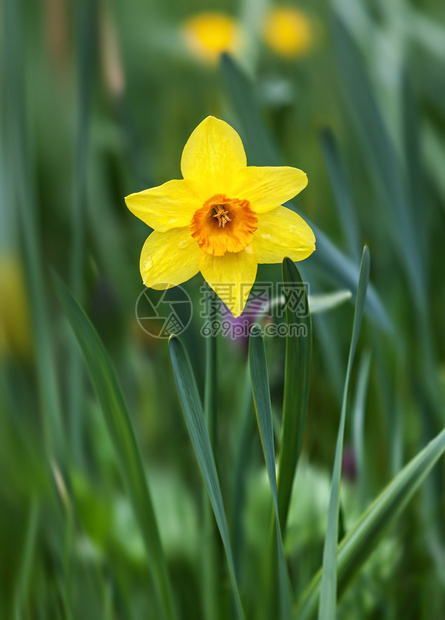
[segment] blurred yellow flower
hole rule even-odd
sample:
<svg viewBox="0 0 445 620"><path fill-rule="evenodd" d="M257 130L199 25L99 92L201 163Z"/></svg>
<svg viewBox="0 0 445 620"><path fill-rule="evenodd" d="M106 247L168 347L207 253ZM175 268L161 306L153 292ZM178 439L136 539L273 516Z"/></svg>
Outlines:
<svg viewBox="0 0 445 620"><path fill-rule="evenodd" d="M289 58L297 57L303 54L311 47L313 40L313 27L310 19L307 14L302 11L292 7L278 7L270 11L265 19L263 32L265 40L271 49L277 54Z"/></svg>
<svg viewBox="0 0 445 620"><path fill-rule="evenodd" d="M186 45L192 54L204 62L212 63L216 63L223 52L229 52L234 53L239 49L241 41L240 29L236 21L229 16L222 13L214 12L208 12L199 14L186 20L183 26L183 32Z"/></svg>
<svg viewBox="0 0 445 620"><path fill-rule="evenodd" d="M209 115L192 133L184 148L181 163L183 178L126 197L126 204L133 213L153 229L143 247L140 262L141 275L146 286L161 290L177 285L191 278L200 271L207 282L237 318L242 312L255 279L258 263L278 263L288 256L294 261L304 260L315 250L315 238L311 229L298 214L280 205L292 198L307 186L307 176L303 171L290 167L261 167L247 166L246 157L240 137L229 124Z"/></svg>
<svg viewBox="0 0 445 620"><path fill-rule="evenodd" d="M30 324L24 277L20 263L17 257L12 254L0 255L0 356L13 354L19 357L28 357L32 349Z"/></svg>

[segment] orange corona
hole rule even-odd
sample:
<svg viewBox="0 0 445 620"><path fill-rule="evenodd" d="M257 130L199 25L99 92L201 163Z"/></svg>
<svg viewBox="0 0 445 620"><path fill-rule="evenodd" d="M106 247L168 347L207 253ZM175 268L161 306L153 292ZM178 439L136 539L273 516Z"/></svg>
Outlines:
<svg viewBox="0 0 445 620"><path fill-rule="evenodd" d="M229 198L223 194L216 194L206 201L201 209L197 210L193 216L190 225L191 234L203 251L214 256L222 256L227 252L240 252L252 241L253 235L257 228L258 220L256 215L251 208L248 199L241 200L234 198Z"/></svg>

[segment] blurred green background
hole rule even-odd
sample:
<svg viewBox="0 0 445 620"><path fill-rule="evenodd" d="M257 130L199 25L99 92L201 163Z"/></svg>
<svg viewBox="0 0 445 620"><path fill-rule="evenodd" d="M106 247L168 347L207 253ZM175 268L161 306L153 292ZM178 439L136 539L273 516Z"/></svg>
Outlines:
<svg viewBox="0 0 445 620"><path fill-rule="evenodd" d="M147 567L147 557L109 434L76 343L55 292L54 271L65 282L98 331L116 369L140 445L180 618L205 618L201 563L206 541L202 534L202 486L175 392L166 342L146 335L135 319L135 303L143 288L138 266L140 250L150 230L126 209L123 196L180 177L180 153L190 133L209 113L230 122L242 136L250 165L291 165L306 171L310 184L298 198L298 209L316 225L317 251L299 267L312 295L350 289L355 294L362 246L366 243L372 252L371 289L352 380L351 414L347 422L341 511L346 530L398 471L443 427L445 384L445 5L435 0L341 0L287 3L285 15L275 12L282 6L265 0L204 2L89 0L1 0L0 305L0 617L31 619L68 618L161 618ZM395 525L388 532L338 605L339 618L417 619L445 617L445 504L443 459ZM295 595L302 593L321 564L330 481L353 316L352 302L313 317L314 344L307 428L285 544ZM268 617L257 601L263 584L270 504L267 481L245 379L247 343L218 338L219 473L232 536L241 533L236 545L247 619ZM201 394L204 388L205 342L200 336L199 296L203 278L199 275L185 285L195 304L194 319L184 335ZM267 340L272 403L279 429L283 381L284 341ZM359 406L352 404L368 363L369 376L363 432L354 432ZM230 583L221 567L222 617L230 617ZM259 280L281 280L280 265L260 266ZM242 511L234 498L241 483ZM220 63L218 56L224 49L231 54Z"/></svg>

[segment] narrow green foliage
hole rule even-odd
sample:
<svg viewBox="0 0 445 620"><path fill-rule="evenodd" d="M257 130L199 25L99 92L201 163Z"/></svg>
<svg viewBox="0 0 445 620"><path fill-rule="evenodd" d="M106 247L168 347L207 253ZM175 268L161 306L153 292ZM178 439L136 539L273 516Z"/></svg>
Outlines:
<svg viewBox="0 0 445 620"><path fill-rule="evenodd" d="M418 217L418 207L425 202L425 168L422 159L422 152L420 130L420 112L413 88L412 77L407 67L404 67L402 74L402 110L403 132L406 173L406 178L409 185L409 193L411 213L411 217L415 218L416 230L420 243L420 248L424 255L427 248L427 221Z"/></svg>
<svg viewBox="0 0 445 620"><path fill-rule="evenodd" d="M318 314L334 309L348 301L352 298L352 293L347 290L340 290L331 293L310 295L308 296L309 308L311 314Z"/></svg>
<svg viewBox="0 0 445 620"><path fill-rule="evenodd" d="M221 586L220 557L222 552L217 537L217 525L214 518L212 507L205 489L203 489L203 518L206 543L203 547L202 552L203 560L201 564L202 576L202 586L201 590L205 617L217 620L221 617ZM218 388L217 373L217 337L209 336L206 340L206 367L205 378L204 411L210 440L216 464L217 460L218 438L217 393ZM208 286L207 301L208 305L207 312L210 313L211 308L217 305L214 291Z"/></svg>
<svg viewBox="0 0 445 620"><path fill-rule="evenodd" d="M348 247L355 260L358 260L360 255L359 248L359 229L356 215L357 211L354 207L351 196L347 177L336 140L333 132L329 129L325 129L321 134L321 143L324 161L337 208Z"/></svg>
<svg viewBox="0 0 445 620"><path fill-rule="evenodd" d="M252 85L234 60L226 53L221 56L221 66L223 75L235 109L241 124L241 133L245 140L245 145L252 164L257 165L281 165L281 158L276 145L261 117L260 111L254 95Z"/></svg>
<svg viewBox="0 0 445 620"><path fill-rule="evenodd" d="M341 473L344 434L348 393L351 374L363 313L369 279L370 263L369 249L365 246L362 257L353 324L353 328L343 395L341 414L337 439L332 479L329 506L328 518L323 557L323 566L319 613L319 620L334 620L336 615L337 589L337 559L336 555L338 536L340 495Z"/></svg>
<svg viewBox="0 0 445 620"><path fill-rule="evenodd" d="M298 306L294 308L290 303L286 303L286 320L288 328L288 333L286 341L286 353L284 386L283 417L278 470L278 503L282 532L285 533L292 489L298 461L302 448L306 426L312 353L312 326L306 291L298 270L292 261L286 257L282 267L285 299L297 286L302 295ZM298 334L290 331L292 326L300 328ZM305 309L303 316L299 316L301 308Z"/></svg>
<svg viewBox="0 0 445 620"><path fill-rule="evenodd" d="M205 379L204 410L211 442L215 457L215 461L217 461L217 457L216 453L217 449L218 425L217 414L217 393L218 389L217 362L217 338L213 336L206 338L206 368ZM206 284L207 292L208 307L207 312L210 313L212 307L218 307L218 303L215 292Z"/></svg>
<svg viewBox="0 0 445 620"><path fill-rule="evenodd" d="M339 18L335 18L333 29L341 74L356 126L377 176L377 186L384 190L385 203L392 220L391 233L407 274L407 280L417 307L423 311L426 299L423 263L416 232L417 225L409 206L410 202L400 161L390 136L381 111L376 99L361 52L350 33Z"/></svg>
<svg viewBox="0 0 445 620"><path fill-rule="evenodd" d="M83 297L84 265L85 261L85 236L86 220L88 153L89 137L91 89L93 74L95 53L96 29L97 24L96 13L96 1L83 0L79 4L79 13L77 17L78 44L78 111L76 156L74 160L73 183L72 234L70 286L74 296L82 303ZM70 439L74 456L78 461L81 457L81 439L83 419L83 377L82 364L79 352L73 347L70 351L69 368L70 393L69 404Z"/></svg>
<svg viewBox="0 0 445 620"><path fill-rule="evenodd" d="M246 365L245 376L240 401L240 417L238 429L234 463L234 482L231 517L230 522L231 522L235 568L238 576L240 570L243 541L246 533L243 523L244 512L246 507L246 487L252 459L252 449L253 443L251 440L254 429L254 421L252 413L252 391L250 375L250 370Z"/></svg>
<svg viewBox="0 0 445 620"><path fill-rule="evenodd" d="M172 336L170 340L170 352L173 375L185 422L200 470L206 487L223 543L225 549L238 617L245 618L242 606L235 574L234 563L224 505L213 453L207 428L205 424L203 411L195 379L187 352L179 338Z"/></svg>
<svg viewBox="0 0 445 620"><path fill-rule="evenodd" d="M104 346L92 324L61 281L57 278L56 282L58 295L82 351L90 378L102 409L119 462L122 475L128 490L144 541L147 553L147 562L150 569L164 617L169 620L174 619L176 615L172 591L165 558L161 544L157 523L140 453L131 419L120 387L116 375Z"/></svg>
<svg viewBox="0 0 445 620"><path fill-rule="evenodd" d="M259 431L270 484L272 491L277 542L281 618L289 618L291 609L290 600L290 592L281 531L277 488L275 458L273 423L266 356L262 334L256 325L252 329L249 341L249 357L253 397Z"/></svg>
<svg viewBox="0 0 445 620"><path fill-rule="evenodd" d="M360 517L338 546L337 555L338 585L339 595L342 595L351 581L358 573L375 549L378 542L393 520L399 516L434 466L445 452L445 429L433 439L424 449L413 458ZM303 596L294 616L295 620L307 620L315 616L322 578L321 570L315 577Z"/></svg>
<svg viewBox="0 0 445 620"><path fill-rule="evenodd" d="M357 385L353 407L353 441L354 453L357 465L357 478L359 497L361 507L364 507L367 494L367 474L366 469L364 431L365 415L365 407L371 361L371 354L369 351L364 353L361 359L358 372Z"/></svg>
<svg viewBox="0 0 445 620"><path fill-rule="evenodd" d="M34 556L39 524L40 510L38 502L34 498L30 506L27 525L23 543L23 549L20 558L19 568L17 574L14 602L14 619L19 620L22 618L22 611L27 599L27 592Z"/></svg>
<svg viewBox="0 0 445 620"><path fill-rule="evenodd" d="M36 358L35 370L37 379L40 406L47 449L50 455L58 457L63 454L64 441L57 376L53 354L53 340L49 324L42 253L42 245L39 232L40 226L37 209L37 192L31 167L27 117L25 111L25 69L23 61L23 21L21 13L21 3L15 0L5 0L2 5L3 31L1 56L4 61L2 69L4 100L3 102L8 122L4 123L7 160L10 167L5 181L10 184L8 194L15 196L19 214L26 270L27 284L31 308L32 331ZM11 205L7 205L6 209L11 209Z"/></svg>

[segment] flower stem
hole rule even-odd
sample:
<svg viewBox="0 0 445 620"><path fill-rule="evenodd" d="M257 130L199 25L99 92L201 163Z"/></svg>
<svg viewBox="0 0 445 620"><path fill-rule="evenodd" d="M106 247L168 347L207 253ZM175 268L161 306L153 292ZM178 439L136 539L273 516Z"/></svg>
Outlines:
<svg viewBox="0 0 445 620"><path fill-rule="evenodd" d="M217 415L217 339L216 335L210 334L206 339L206 372L204 404L204 410L212 446L216 464L217 462L218 424ZM208 286L207 307L208 322L211 323L212 309L217 308L218 304L215 293Z"/></svg>
<svg viewBox="0 0 445 620"><path fill-rule="evenodd" d="M204 542L204 549L202 567L202 586L204 619L209 620L218 620L221 616L221 577L220 573L221 561L220 544L218 531L210 503L206 494L203 504ZM212 448L216 465L218 465L217 455L218 435L217 406L217 342L216 335L210 334L206 339L206 370L204 404L204 411ZM212 313L217 307L218 302L215 293L208 287L206 298L207 308L207 319L210 324L212 318Z"/></svg>

